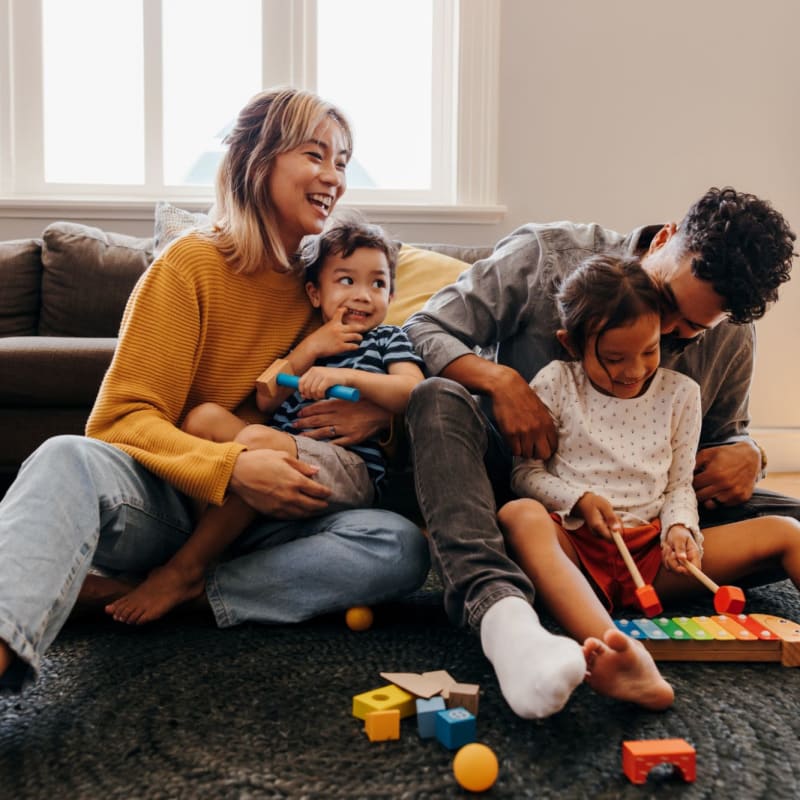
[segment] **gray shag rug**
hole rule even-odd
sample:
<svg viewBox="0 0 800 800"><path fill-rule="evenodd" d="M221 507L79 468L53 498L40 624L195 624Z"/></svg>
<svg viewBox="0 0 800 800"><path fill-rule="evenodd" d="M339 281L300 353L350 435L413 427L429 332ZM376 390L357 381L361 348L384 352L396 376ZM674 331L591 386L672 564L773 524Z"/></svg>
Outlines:
<svg viewBox="0 0 800 800"><path fill-rule="evenodd" d="M548 720L532 722L519 719L506 706L476 637L448 625L441 608L441 595L434 579L405 602L377 608L375 625L367 632L350 632L339 614L292 627L247 626L221 631L205 620L172 617L146 627L132 629L101 620L69 623L49 651L40 681L20 695L0 695L0 799L120 798L451 798L472 796L457 786L452 771L453 754L434 739L419 739L414 718L402 720L400 741L369 743L361 722L351 715L352 696L385 685L381 671L417 672L446 669L458 680L482 687L476 737L497 753L501 771L487 798L798 798L800 792L800 670L769 663L663 663L661 669L677 690L676 704L666 713L652 713L596 695L586 686L579 687L566 709ZM655 769L644 787L631 784L621 770L621 745L625 739L686 738L697 750L697 781L689 785L668 770ZM785 581L748 592L748 610L800 620L800 602L796 590ZM710 613L710 600L674 612Z"/></svg>

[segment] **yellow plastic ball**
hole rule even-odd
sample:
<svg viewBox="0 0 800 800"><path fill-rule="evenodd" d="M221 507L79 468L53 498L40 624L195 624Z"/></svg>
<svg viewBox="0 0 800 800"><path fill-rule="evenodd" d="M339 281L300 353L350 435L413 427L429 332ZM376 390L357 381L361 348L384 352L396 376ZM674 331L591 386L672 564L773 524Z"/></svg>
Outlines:
<svg viewBox="0 0 800 800"><path fill-rule="evenodd" d="M356 606L347 610L345 617L346 624L352 631L363 631L368 629L372 626L374 618L372 610L366 606Z"/></svg>
<svg viewBox="0 0 800 800"><path fill-rule="evenodd" d="M482 792L492 787L497 779L499 768L498 760L492 749L482 743L471 743L459 748L453 762L453 771L456 779L460 786L469 791L476 792Z"/></svg>

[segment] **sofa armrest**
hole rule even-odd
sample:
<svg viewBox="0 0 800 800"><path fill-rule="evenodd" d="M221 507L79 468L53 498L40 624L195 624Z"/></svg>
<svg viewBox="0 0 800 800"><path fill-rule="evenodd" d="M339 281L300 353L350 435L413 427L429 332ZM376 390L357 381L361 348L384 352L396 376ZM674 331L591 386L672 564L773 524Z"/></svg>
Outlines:
<svg viewBox="0 0 800 800"><path fill-rule="evenodd" d="M0 407L84 407L93 405L99 386L112 358L117 342L117 338L61 337L31 336L29 337L0 337Z"/></svg>

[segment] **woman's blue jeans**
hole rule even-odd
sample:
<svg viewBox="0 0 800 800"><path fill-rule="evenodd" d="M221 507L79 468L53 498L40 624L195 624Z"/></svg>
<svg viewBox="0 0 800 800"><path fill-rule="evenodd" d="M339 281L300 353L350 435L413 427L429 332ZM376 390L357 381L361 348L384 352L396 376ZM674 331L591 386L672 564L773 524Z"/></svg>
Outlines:
<svg viewBox="0 0 800 800"><path fill-rule="evenodd" d="M42 656L66 620L91 565L115 573L145 573L169 559L194 530L189 500L119 449L105 443L78 436L58 436L46 442L28 458L0 505L0 638L38 674ZM289 623L360 604L376 604L408 593L422 585L429 567L428 544L416 525L389 510L351 510L299 521L269 520L257 522L245 531L207 578L206 593L220 628L244 622Z"/></svg>

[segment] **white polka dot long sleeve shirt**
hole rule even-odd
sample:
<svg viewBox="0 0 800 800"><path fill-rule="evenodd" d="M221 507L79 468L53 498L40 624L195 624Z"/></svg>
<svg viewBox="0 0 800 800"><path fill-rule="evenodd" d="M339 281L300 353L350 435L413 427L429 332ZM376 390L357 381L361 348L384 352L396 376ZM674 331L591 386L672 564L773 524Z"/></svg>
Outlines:
<svg viewBox="0 0 800 800"><path fill-rule="evenodd" d="M698 544L702 546L696 498L692 485L695 456L701 427L701 404L698 384L683 374L660 368L644 394L634 399L621 399L605 395L593 387L580 362L552 361L536 375L530 385L549 409L556 422L559 437L557 451L546 463L535 459L516 459L512 475L512 488L518 495L536 498L550 511L560 514L567 529L579 528L583 519L570 516L570 512L583 494L590 492L604 497L611 503L624 526L642 525L660 517L663 537L672 525L682 524L692 532Z"/></svg>

